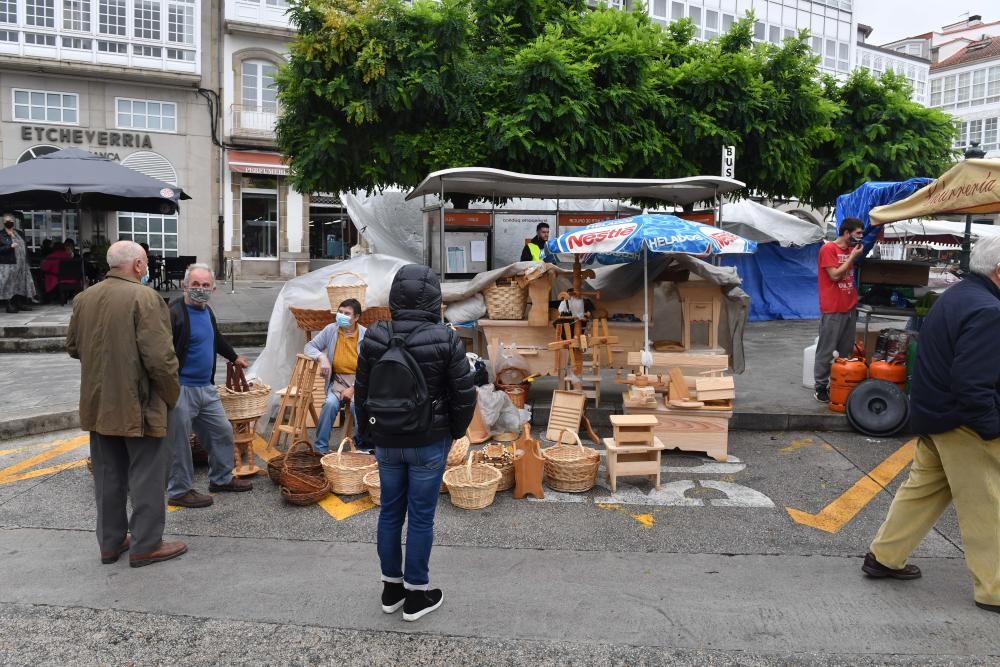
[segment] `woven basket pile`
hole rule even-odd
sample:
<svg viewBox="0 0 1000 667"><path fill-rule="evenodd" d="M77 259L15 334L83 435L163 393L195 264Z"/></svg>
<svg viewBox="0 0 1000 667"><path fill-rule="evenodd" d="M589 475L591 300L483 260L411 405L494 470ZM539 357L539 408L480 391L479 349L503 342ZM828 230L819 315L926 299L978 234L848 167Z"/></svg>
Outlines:
<svg viewBox="0 0 1000 667"><path fill-rule="evenodd" d="M452 504L461 509L482 509L492 504L502 475L499 471L491 466L482 464L473 464L473 457L470 453L466 466L453 467L444 473L444 481L447 486Z"/></svg>
<svg viewBox="0 0 1000 667"><path fill-rule="evenodd" d="M380 505L380 499L381 493L379 471L376 469L365 474L362 480L364 486L375 505Z"/></svg>
<svg viewBox="0 0 1000 667"><path fill-rule="evenodd" d="M327 326L335 321L335 312L331 310L303 308L293 306L289 306L290 311L294 317L299 328L305 331L310 332L322 331Z"/></svg>
<svg viewBox="0 0 1000 667"><path fill-rule="evenodd" d="M461 438L453 440L446 462L446 471L454 467L462 465L468 452L470 445L470 440L466 435ZM447 493L447 487L443 480L440 489L440 493Z"/></svg>
<svg viewBox="0 0 1000 667"><path fill-rule="evenodd" d="M298 440L292 444L284 454L271 458L267 464L269 478L276 484L282 484L282 473L286 470L294 473L316 478L323 477L323 468L321 464L322 455L314 451L307 440Z"/></svg>
<svg viewBox="0 0 1000 667"><path fill-rule="evenodd" d="M513 455L514 449L509 450L501 444L488 445L484 450L477 451L473 455L474 463L479 463L493 467L501 473L501 478L498 484L497 491L504 491L512 488L515 483L515 477L513 461Z"/></svg>
<svg viewBox="0 0 1000 667"><path fill-rule="evenodd" d="M328 454L322 457L321 462L326 478L334 494L349 495L365 493L366 488L363 482L364 477L367 473L377 469L377 463L374 455L353 451L343 452L344 444L350 442L350 438L344 438L341 442L337 452Z"/></svg>
<svg viewBox="0 0 1000 667"><path fill-rule="evenodd" d="M392 320L390 308L381 306L375 306L364 309L359 318L359 325L367 328L376 322L381 321L388 321Z"/></svg>
<svg viewBox="0 0 1000 667"><path fill-rule="evenodd" d="M278 479L282 496L288 502L298 505L311 505L321 500L330 493L330 487L323 474L322 467L317 460L319 455L315 453L307 440L298 440L291 445L286 453L269 461L268 471L270 476L272 469L271 463L276 459L280 459L276 466Z"/></svg>
<svg viewBox="0 0 1000 667"><path fill-rule="evenodd" d="M542 450L542 455L545 460L544 471L547 485L555 491L576 493L588 491L596 484L600 459L598 452L594 449L584 447L578 436L571 431L564 429L560 434L556 445ZM567 433L576 440L576 445L563 445L562 440Z"/></svg>
<svg viewBox="0 0 1000 667"><path fill-rule="evenodd" d="M364 307L367 285L366 281L359 275L350 271L334 273L330 277L326 287L331 310L336 311L344 300L354 298Z"/></svg>
<svg viewBox="0 0 1000 667"><path fill-rule="evenodd" d="M483 292L486 304L489 320L522 320L527 306L528 291L527 287L520 287L513 278L501 278L496 281L494 285L486 288Z"/></svg>
<svg viewBox="0 0 1000 667"><path fill-rule="evenodd" d="M227 419L233 420L258 418L265 413L270 393L270 386L259 382L249 384L250 390L245 392L235 391L224 385L218 385L217 388Z"/></svg>

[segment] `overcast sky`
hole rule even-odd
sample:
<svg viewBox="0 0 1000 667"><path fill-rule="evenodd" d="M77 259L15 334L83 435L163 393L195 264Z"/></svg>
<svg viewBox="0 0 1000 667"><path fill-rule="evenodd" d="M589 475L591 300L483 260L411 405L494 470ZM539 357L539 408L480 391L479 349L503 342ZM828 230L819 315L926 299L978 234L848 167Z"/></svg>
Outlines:
<svg viewBox="0 0 1000 667"><path fill-rule="evenodd" d="M933 0L854 0L854 11L857 21L873 27L874 31L869 40L872 44L883 44L901 38L940 29L944 25L962 20L970 14L980 14L986 22L1000 19L1000 8L989 11L988 6L998 7L992 2L967 3L960 0L954 4L947 1Z"/></svg>

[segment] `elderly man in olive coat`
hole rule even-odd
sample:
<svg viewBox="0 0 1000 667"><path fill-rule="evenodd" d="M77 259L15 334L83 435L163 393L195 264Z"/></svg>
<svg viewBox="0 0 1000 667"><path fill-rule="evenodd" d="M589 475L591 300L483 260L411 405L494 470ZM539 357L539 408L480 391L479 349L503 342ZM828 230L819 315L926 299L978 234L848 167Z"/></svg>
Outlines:
<svg viewBox="0 0 1000 667"><path fill-rule="evenodd" d="M160 295L139 283L147 268L147 257L140 245L130 241L118 241L109 248L106 258L110 269L105 280L76 296L66 344L69 355L81 361L80 426L89 432L97 510L97 535L103 564L114 563L131 547L130 566L139 567L177 557L186 551L186 544L162 541L166 511L165 490L170 452L165 443L168 410L176 403L179 393L178 365L172 343L168 310ZM126 499L132 500L132 517L127 518Z"/></svg>

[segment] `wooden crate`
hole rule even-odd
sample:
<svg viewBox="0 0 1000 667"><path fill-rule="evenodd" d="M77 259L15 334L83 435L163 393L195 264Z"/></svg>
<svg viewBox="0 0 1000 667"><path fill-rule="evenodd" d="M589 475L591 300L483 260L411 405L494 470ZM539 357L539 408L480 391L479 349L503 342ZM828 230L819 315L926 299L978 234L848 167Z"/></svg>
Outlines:
<svg viewBox="0 0 1000 667"><path fill-rule="evenodd" d="M620 445L628 445L633 444L637 445L652 446L654 438L653 431L657 424L657 417L650 415L611 415L610 420L613 427L613 437L615 442Z"/></svg>

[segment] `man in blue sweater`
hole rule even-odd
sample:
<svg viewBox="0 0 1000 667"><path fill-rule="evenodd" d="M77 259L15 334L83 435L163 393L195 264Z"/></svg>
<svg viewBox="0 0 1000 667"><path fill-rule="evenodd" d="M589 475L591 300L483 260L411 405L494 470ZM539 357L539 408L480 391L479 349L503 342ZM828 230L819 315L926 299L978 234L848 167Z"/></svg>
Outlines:
<svg viewBox="0 0 1000 667"><path fill-rule="evenodd" d="M179 507L198 508L213 505L213 497L193 490L193 465L189 436L193 429L209 456L209 492L240 492L252 490L252 482L233 477L234 455L234 442L232 426L226 416L214 382L217 354L245 369L249 363L236 353L219 331L214 314L207 304L215 287L212 268L204 264L192 264L187 269L182 284L184 298L173 303L170 308L173 342L179 365L180 396L168 419L167 443L172 453L172 463L167 490L168 504Z"/></svg>
<svg viewBox="0 0 1000 667"><path fill-rule="evenodd" d="M951 501L955 503L967 564L973 579L975 604L983 610L1000 613L1000 344L1000 237L977 240L970 258L971 275L949 289L937 300L921 328L911 394L911 428L919 437L909 477L898 490L886 519L870 547L862 568L864 573L874 578L916 579L922 575L917 566L905 563Z"/></svg>

